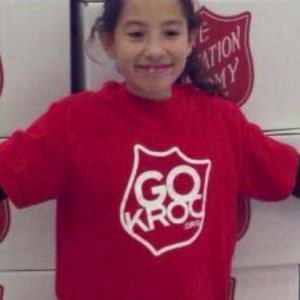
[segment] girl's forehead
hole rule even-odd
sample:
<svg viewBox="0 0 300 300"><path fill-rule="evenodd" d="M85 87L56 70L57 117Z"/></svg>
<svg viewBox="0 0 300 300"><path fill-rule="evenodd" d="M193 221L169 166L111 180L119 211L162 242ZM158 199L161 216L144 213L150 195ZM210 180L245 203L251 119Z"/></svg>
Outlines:
<svg viewBox="0 0 300 300"><path fill-rule="evenodd" d="M184 19L182 8L179 0L123 0L124 4L123 9L121 15L121 21L125 21L125 22L129 19L154 20L162 20L160 21L167 20L172 19L172 20L176 19L180 19L180 20Z"/></svg>

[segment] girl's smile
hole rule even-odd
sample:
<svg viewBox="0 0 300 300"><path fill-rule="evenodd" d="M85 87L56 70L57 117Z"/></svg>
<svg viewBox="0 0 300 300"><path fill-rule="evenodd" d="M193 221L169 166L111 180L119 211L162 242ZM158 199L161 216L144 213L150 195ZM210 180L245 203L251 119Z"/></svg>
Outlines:
<svg viewBox="0 0 300 300"><path fill-rule="evenodd" d="M117 68L125 78L127 84L127 88L134 94L148 98L155 99L164 99L170 97L172 84L178 79L184 69L188 55L191 53L193 41L188 31L187 21L183 13L179 1L175 0L126 0L121 14L113 37L102 37L102 42L109 56L115 60Z"/></svg>
<svg viewBox="0 0 300 300"><path fill-rule="evenodd" d="M173 67L173 64L162 64L158 65L138 65L135 67L139 70L137 71L143 71L151 74L155 74L160 75L158 74L163 74L168 71Z"/></svg>
<svg viewBox="0 0 300 300"><path fill-rule="evenodd" d="M158 80L162 78L163 80L164 76L167 76L173 72L174 65L172 64L161 64L159 65L137 65L136 67L136 71L138 75L143 76L147 81L147 77L153 77Z"/></svg>

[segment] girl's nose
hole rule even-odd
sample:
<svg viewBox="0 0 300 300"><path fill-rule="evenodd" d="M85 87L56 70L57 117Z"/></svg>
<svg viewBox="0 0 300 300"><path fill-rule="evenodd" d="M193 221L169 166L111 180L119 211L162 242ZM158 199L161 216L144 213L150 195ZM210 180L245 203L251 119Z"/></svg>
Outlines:
<svg viewBox="0 0 300 300"><path fill-rule="evenodd" d="M162 39L158 37L150 37L146 45L145 54L148 59L153 60L157 60L161 59L164 55L166 51Z"/></svg>

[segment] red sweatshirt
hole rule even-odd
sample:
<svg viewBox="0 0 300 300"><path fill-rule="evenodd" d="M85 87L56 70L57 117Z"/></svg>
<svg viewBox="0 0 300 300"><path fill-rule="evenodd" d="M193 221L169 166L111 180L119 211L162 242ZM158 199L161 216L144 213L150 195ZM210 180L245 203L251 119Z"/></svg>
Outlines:
<svg viewBox="0 0 300 300"><path fill-rule="evenodd" d="M71 96L57 102L26 131L18 131L6 142L0 145L0 182L13 202L19 207L24 207L57 197L57 295L60 300L141 300L224 300L228 298L231 262L235 245L237 199L240 194L269 201L279 200L288 196L294 185L298 160L296 150L264 136L258 127L249 123L235 105L215 97L204 94L191 87L174 85L171 98L160 101L146 99L132 95L126 89L124 84L109 82L100 92L86 92Z"/></svg>

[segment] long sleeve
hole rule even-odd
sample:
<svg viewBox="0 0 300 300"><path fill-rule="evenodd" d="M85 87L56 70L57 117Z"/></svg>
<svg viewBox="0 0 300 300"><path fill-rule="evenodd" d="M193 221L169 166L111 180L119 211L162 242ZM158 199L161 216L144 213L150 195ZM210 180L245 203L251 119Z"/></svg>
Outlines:
<svg viewBox="0 0 300 300"><path fill-rule="evenodd" d="M24 207L57 197L60 191L65 176L66 164L64 126L64 117L65 101L59 101L51 106L48 111L39 118L25 131L18 130L6 141L0 144L0 185L5 192L17 207Z"/></svg>
<svg viewBox="0 0 300 300"><path fill-rule="evenodd" d="M241 174L241 187L242 193L251 197L268 201L274 201L283 199L291 194L295 186L296 177L298 166L298 155L296 150L289 145L280 142L264 135L260 128L257 126L248 122L244 117L241 123L243 132Z"/></svg>

